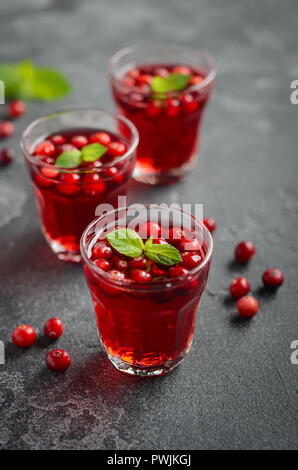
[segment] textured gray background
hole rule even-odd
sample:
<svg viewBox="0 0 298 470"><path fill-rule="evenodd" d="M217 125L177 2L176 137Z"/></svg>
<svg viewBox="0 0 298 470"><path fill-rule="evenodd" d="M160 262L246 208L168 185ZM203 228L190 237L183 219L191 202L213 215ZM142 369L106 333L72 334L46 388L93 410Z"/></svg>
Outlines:
<svg viewBox="0 0 298 470"><path fill-rule="evenodd" d="M151 2L143 0L60 1L48 0L1 0L0 59L12 61L31 56L38 63L60 67L74 82L74 94L65 101L46 105L32 102L25 117L16 123L17 132L11 143L18 152L17 162L0 171L0 264L1 270L0 337L6 344L6 366L0 366L0 448L61 449L94 449L296 448L297 444L298 367L290 363L290 343L298 337L297 292L297 119L298 107L290 103L290 81L298 78L297 45L297 1L173 0ZM107 77L107 60L115 51L131 43L152 39L197 45L215 58L218 71L216 88L204 120L201 152L196 169L187 180L169 188L155 189L132 185L132 197L139 201L170 202L204 202L205 214L214 216L218 223L213 264L207 289L201 301L192 351L181 367L164 378L143 381L123 376L112 367L100 352L91 302L81 267L56 260L41 235L33 194L18 147L21 132L35 118L50 111L75 106L92 106L113 107ZM18 350L10 344L11 330L21 322L28 322L41 331L44 320L53 315L61 317L65 325L65 334L58 344L71 352L73 363L66 375L53 375L44 367L44 357L50 346L43 338L28 352ZM235 304L226 296L230 279L242 273L247 275L260 302L260 313L250 322L240 322L235 313ZM232 262L234 245L242 239L251 239L257 246L257 255L248 268L241 269ZM284 270L286 281L277 294L267 294L261 287L261 275L264 269L275 265Z"/></svg>

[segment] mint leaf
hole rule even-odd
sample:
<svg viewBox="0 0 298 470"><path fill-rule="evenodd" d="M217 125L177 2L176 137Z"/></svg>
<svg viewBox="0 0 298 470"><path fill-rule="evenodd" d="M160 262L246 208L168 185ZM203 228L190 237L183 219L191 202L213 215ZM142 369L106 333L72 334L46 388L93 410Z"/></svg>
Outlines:
<svg viewBox="0 0 298 470"><path fill-rule="evenodd" d="M144 248L145 251L149 249L152 245L153 243L153 237L150 237L146 242Z"/></svg>
<svg viewBox="0 0 298 470"><path fill-rule="evenodd" d="M166 77L154 76L151 82L151 89L156 93L165 93L173 91L179 91L184 89L187 87L190 77L189 75L177 74L171 74Z"/></svg>
<svg viewBox="0 0 298 470"><path fill-rule="evenodd" d="M128 228L120 228L122 229L117 229L107 235L106 238L112 247L121 254L132 258L141 256L143 252L144 246L143 242L139 235L134 231Z"/></svg>
<svg viewBox="0 0 298 470"><path fill-rule="evenodd" d="M46 67L37 67L35 71L33 79L32 92L32 96L33 98L45 101L49 101L61 98L66 95L71 91L71 86L68 80L59 71L52 68Z"/></svg>
<svg viewBox="0 0 298 470"><path fill-rule="evenodd" d="M153 243L147 247L147 249L145 244L145 256L154 261L160 264L171 266L181 262L182 258L180 252L175 247L170 244L165 244L161 245Z"/></svg>
<svg viewBox="0 0 298 470"><path fill-rule="evenodd" d="M80 150L69 150L71 151L67 151L60 154L55 163L55 167L56 166L64 168L73 168L77 167L81 164L82 160L82 158Z"/></svg>
<svg viewBox="0 0 298 470"><path fill-rule="evenodd" d="M99 143L92 143L81 148L82 159L86 162L92 162L97 160L106 153L108 149L103 145Z"/></svg>

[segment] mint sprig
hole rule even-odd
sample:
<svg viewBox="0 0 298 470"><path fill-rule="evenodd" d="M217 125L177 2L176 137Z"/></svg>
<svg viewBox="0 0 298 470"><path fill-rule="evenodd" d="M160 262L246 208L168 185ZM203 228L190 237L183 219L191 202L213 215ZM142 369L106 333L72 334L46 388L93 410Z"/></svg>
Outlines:
<svg viewBox="0 0 298 470"><path fill-rule="evenodd" d="M180 252L175 247L170 244L154 244L152 237L149 238L144 245L144 244L140 236L134 231L128 228L123 228L121 229L117 229L109 233L106 237L111 246L120 254L133 258L138 257L144 254L148 258L160 264L170 266L181 262L182 258Z"/></svg>
<svg viewBox="0 0 298 470"><path fill-rule="evenodd" d="M15 98L30 99L34 99L44 101L49 101L59 99L71 92L71 86L69 80L59 71L53 68L47 67L37 67L30 59L26 59L19 63L6 63L0 64L0 80L4 82L5 88L5 95L7 99Z"/></svg>
<svg viewBox="0 0 298 470"><path fill-rule="evenodd" d="M107 151L107 147L104 146L98 143L95 143L83 146L81 150L76 149L64 152L59 155L55 163L55 166L65 168L74 168L79 166L83 161L88 162L93 162L97 160L104 155Z"/></svg>
<svg viewBox="0 0 298 470"><path fill-rule="evenodd" d="M172 73L166 77L156 76L153 77L150 85L153 92L158 93L165 93L173 91L179 91L185 89L189 83L190 77L189 75L177 74Z"/></svg>

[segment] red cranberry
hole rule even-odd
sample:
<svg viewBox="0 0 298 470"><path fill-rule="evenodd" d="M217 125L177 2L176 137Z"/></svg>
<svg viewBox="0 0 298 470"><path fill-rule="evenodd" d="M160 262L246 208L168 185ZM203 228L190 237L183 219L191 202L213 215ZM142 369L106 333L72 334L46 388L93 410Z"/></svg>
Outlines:
<svg viewBox="0 0 298 470"><path fill-rule="evenodd" d="M77 148L73 145L69 143L64 143L66 144L59 145L56 150L57 151L57 155L60 155L62 153L74 150L77 150Z"/></svg>
<svg viewBox="0 0 298 470"><path fill-rule="evenodd" d="M0 166L4 166L7 165L12 162L13 158L14 158L15 154L14 150L9 148L5 148L0 151Z"/></svg>
<svg viewBox="0 0 298 470"><path fill-rule="evenodd" d="M146 222L140 227L140 231L139 234L141 238L147 238L151 237L155 238L159 238L159 237L161 233L161 228L159 224L154 222L152 222L148 221L150 222Z"/></svg>
<svg viewBox="0 0 298 470"><path fill-rule="evenodd" d="M67 141L65 137L63 135L59 134L55 134L48 138L54 143L52 144L56 145L56 146L65 144Z"/></svg>
<svg viewBox="0 0 298 470"><path fill-rule="evenodd" d="M237 308L240 316L247 318L250 318L255 315L258 311L259 307L258 303L256 299L250 296L245 296L238 299L237 304Z"/></svg>
<svg viewBox="0 0 298 470"><path fill-rule="evenodd" d="M54 179L58 177L60 172L59 170L56 170L52 168L43 168L42 167L41 172L45 177L50 179Z"/></svg>
<svg viewBox="0 0 298 470"><path fill-rule="evenodd" d="M106 272L110 270L111 268L111 264L108 260L104 259L96 259L94 262L96 266Z"/></svg>
<svg viewBox="0 0 298 470"><path fill-rule="evenodd" d="M37 145L36 149L35 147L34 155L42 155L51 157L55 155L56 151L55 145L50 141L48 140L46 140Z"/></svg>
<svg viewBox="0 0 298 470"><path fill-rule="evenodd" d="M135 270L132 270L130 275L132 279L136 282L141 283L146 283L151 281L151 274L143 270L137 269L133 269Z"/></svg>
<svg viewBox="0 0 298 470"><path fill-rule="evenodd" d="M71 138L71 144L77 148L78 149L80 149L85 146L89 144L87 137L86 137L82 135L78 135Z"/></svg>
<svg viewBox="0 0 298 470"><path fill-rule="evenodd" d="M145 113L147 117L153 119L158 117L161 115L163 110L159 101L150 101L147 105L145 109Z"/></svg>
<svg viewBox="0 0 298 470"><path fill-rule="evenodd" d="M67 351L60 349L56 349L54 350L49 352L46 357L46 364L48 368L52 371L57 372L62 372L66 371L69 367L71 363L71 359L69 354Z"/></svg>
<svg viewBox="0 0 298 470"><path fill-rule="evenodd" d="M98 258L109 259L113 256L113 252L111 247L107 245L103 242L99 242L95 244L92 251L92 255L94 258Z"/></svg>
<svg viewBox="0 0 298 470"><path fill-rule="evenodd" d="M138 69L132 69L128 72L128 76L134 79L135 80L139 77L140 73Z"/></svg>
<svg viewBox="0 0 298 470"><path fill-rule="evenodd" d="M125 273L117 270L115 269L111 269L113 270L108 271L109 276L114 280L119 281L125 279Z"/></svg>
<svg viewBox="0 0 298 470"><path fill-rule="evenodd" d="M246 295L247 295L250 290L250 286L249 282L246 278L240 277L231 281L230 286L230 293L233 298L240 298Z"/></svg>
<svg viewBox="0 0 298 470"><path fill-rule="evenodd" d="M238 262L242 263L246 263L254 256L255 252L255 247L253 243L249 241L244 241L240 243L236 247L235 251L235 255Z"/></svg>
<svg viewBox="0 0 298 470"><path fill-rule="evenodd" d="M54 184L54 180L49 179L47 175L43 176L39 173L35 173L34 178L34 179L38 186L40 186L44 188L48 188L53 186ZM44 170L43 168L41 171Z"/></svg>
<svg viewBox="0 0 298 470"><path fill-rule="evenodd" d="M32 346L35 342L36 340L36 332L31 326L23 324L16 327L13 331L12 336L12 340L15 345L21 348L28 348Z"/></svg>
<svg viewBox="0 0 298 470"><path fill-rule="evenodd" d="M180 98L183 108L184 112L188 114L194 112L198 107L198 103L191 94L186 94L188 95L184 95Z"/></svg>
<svg viewBox="0 0 298 470"><path fill-rule="evenodd" d="M134 269L138 269L145 270L147 267L147 259L143 257L138 257L130 260L129 265L130 263L130 268Z"/></svg>
<svg viewBox="0 0 298 470"><path fill-rule="evenodd" d="M127 148L125 144L121 142L113 142L109 144L108 148L108 152L110 156L116 157L124 155L127 150Z"/></svg>
<svg viewBox="0 0 298 470"><path fill-rule="evenodd" d="M156 263L153 263L151 267L151 271L153 276L156 278L156 277L160 278L164 278L165 274L165 270L164 272Z"/></svg>
<svg viewBox="0 0 298 470"><path fill-rule="evenodd" d="M154 75L157 76L165 78L168 77L169 73L169 70L164 67L156 67L154 70Z"/></svg>
<svg viewBox="0 0 298 470"><path fill-rule="evenodd" d="M201 247L201 242L196 238L183 238L185 239L181 239L178 244L178 247L180 251L198 251Z"/></svg>
<svg viewBox="0 0 298 470"><path fill-rule="evenodd" d="M177 99L166 99L165 102L165 113L170 117L176 117L179 115L180 111L180 101Z"/></svg>
<svg viewBox="0 0 298 470"><path fill-rule="evenodd" d="M5 121L5 120L0 123L0 138L7 138L13 135L14 131L14 127L12 123L9 121Z"/></svg>
<svg viewBox="0 0 298 470"><path fill-rule="evenodd" d="M179 244L180 240L186 237L186 235L183 229L179 227L173 227L173 228L169 230L169 240L170 244L177 245Z"/></svg>
<svg viewBox="0 0 298 470"><path fill-rule="evenodd" d="M89 173L84 176L83 183L83 191L86 195L91 196L99 195L105 192L106 186L99 174L95 173Z"/></svg>
<svg viewBox="0 0 298 470"><path fill-rule="evenodd" d="M204 81L204 77L200 76L201 75L196 75L191 78L189 82L189 86L197 85L202 83Z"/></svg>
<svg viewBox="0 0 298 470"><path fill-rule="evenodd" d="M182 267L190 270L194 268L199 265L202 260L201 256L197 254L195 254L191 252L187 252L182 254L182 258L183 260L181 265Z"/></svg>
<svg viewBox="0 0 298 470"><path fill-rule="evenodd" d="M161 238L154 238L153 241L154 244L158 244L160 245L167 244L167 241L165 239Z"/></svg>
<svg viewBox="0 0 298 470"><path fill-rule="evenodd" d="M190 75L192 74L192 72L190 68L186 66L180 65L173 67L173 68L171 72L175 74Z"/></svg>
<svg viewBox="0 0 298 470"><path fill-rule="evenodd" d="M57 185L57 190L62 194L68 196L72 196L79 193L80 191L80 184L79 186L80 179L80 175L75 173L62 173L60 177L60 181Z"/></svg>
<svg viewBox="0 0 298 470"><path fill-rule="evenodd" d="M145 73L141 74L137 77L136 82L138 86L149 85L150 85L152 80L152 76L148 74L143 74Z"/></svg>
<svg viewBox="0 0 298 470"><path fill-rule="evenodd" d="M127 76L123 76L122 78L121 76L121 82L123 86L128 87L130 88L135 86L136 85L135 80L131 77Z"/></svg>
<svg viewBox="0 0 298 470"><path fill-rule="evenodd" d="M129 265L128 261L124 260L125 259L116 258L114 262L114 268L117 270L122 271L124 272L128 270Z"/></svg>
<svg viewBox="0 0 298 470"><path fill-rule="evenodd" d="M62 321L58 318L54 317L54 318L49 319L46 323L44 327L44 335L51 339L57 339L62 336L64 329Z"/></svg>
<svg viewBox="0 0 298 470"><path fill-rule="evenodd" d="M12 101L11 101L8 106L8 115L13 118L16 118L22 116L26 111L26 104L24 101L17 99Z"/></svg>
<svg viewBox="0 0 298 470"><path fill-rule="evenodd" d="M283 272L276 268L270 268L264 272L262 278L263 282L266 287L275 288L279 287L283 282L284 281L284 277Z"/></svg>
<svg viewBox="0 0 298 470"><path fill-rule="evenodd" d="M203 222L205 226L210 232L211 233L215 230L217 225L215 219L209 217L204 219L203 218Z"/></svg>
<svg viewBox="0 0 298 470"><path fill-rule="evenodd" d="M179 277L185 275L189 273L189 272L185 267L179 266L174 266L169 269L169 274L171 278Z"/></svg>
<svg viewBox="0 0 298 470"><path fill-rule="evenodd" d="M113 179L113 182L118 183L118 184L122 182L123 178L123 174L115 167L110 167L105 170L105 176Z"/></svg>
<svg viewBox="0 0 298 470"><path fill-rule="evenodd" d="M100 143L100 144L105 146L109 145L112 141L112 139L110 135L108 133L104 132L101 132L93 134L90 137L90 142L93 143Z"/></svg>

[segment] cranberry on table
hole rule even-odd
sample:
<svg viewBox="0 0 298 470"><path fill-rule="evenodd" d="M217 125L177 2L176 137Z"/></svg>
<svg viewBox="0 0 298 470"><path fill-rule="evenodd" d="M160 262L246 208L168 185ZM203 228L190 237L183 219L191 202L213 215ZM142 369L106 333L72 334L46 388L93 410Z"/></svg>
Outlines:
<svg viewBox="0 0 298 470"><path fill-rule="evenodd" d="M266 287L275 288L279 287L283 282L284 281L284 277L283 272L276 268L270 268L264 272L262 278L263 282Z"/></svg>
<svg viewBox="0 0 298 470"><path fill-rule="evenodd" d="M46 140L37 145L36 149L35 147L34 155L39 155L50 156L50 157L55 155L56 151L55 145L50 140Z"/></svg>
<svg viewBox="0 0 298 470"><path fill-rule="evenodd" d="M14 158L15 154L14 150L9 148L5 148L0 151L0 166L4 166L10 164Z"/></svg>
<svg viewBox="0 0 298 470"><path fill-rule="evenodd" d="M249 282L246 278L240 277L237 278L231 281L229 289L232 297L237 299L247 295L250 290L250 286Z"/></svg>
<svg viewBox="0 0 298 470"><path fill-rule="evenodd" d="M199 240L196 238L183 238L185 239L181 239L178 244L178 247L180 251L197 251L201 248L201 244Z"/></svg>
<svg viewBox="0 0 298 470"><path fill-rule="evenodd" d="M16 118L22 116L26 111L26 104L24 101L17 99L12 101L11 101L8 106L8 115L13 118Z"/></svg>
<svg viewBox="0 0 298 470"><path fill-rule="evenodd" d="M20 348L28 348L32 346L35 342L36 340L36 333L34 329L29 325L22 324L17 327L14 330L12 334L12 340L15 345Z"/></svg>
<svg viewBox="0 0 298 470"><path fill-rule="evenodd" d="M100 258L98 260L97 258L94 262L96 266L106 272L110 270L111 268L111 264L108 260Z"/></svg>
<svg viewBox="0 0 298 470"><path fill-rule="evenodd" d="M69 354L67 351L60 349L56 349L54 350L49 352L46 357L46 364L48 368L52 371L57 372L62 372L66 371L69 367L71 363L71 359Z"/></svg>
<svg viewBox="0 0 298 470"><path fill-rule="evenodd" d="M93 196L102 194L106 191L106 186L102 179L100 175L96 173L89 173L84 176L82 189L85 194L89 196Z"/></svg>
<svg viewBox="0 0 298 470"><path fill-rule="evenodd" d="M204 219L203 218L203 222L205 226L210 232L211 233L215 230L217 225L215 219L209 217Z"/></svg>
<svg viewBox="0 0 298 470"><path fill-rule="evenodd" d="M135 269L140 269L145 270L147 267L147 259L143 257L136 257L138 258L134 258L129 261L130 267L130 268Z"/></svg>
<svg viewBox="0 0 298 470"><path fill-rule="evenodd" d="M240 316L247 318L251 318L252 317L258 312L259 306L257 301L254 297L250 296L245 296L238 299L237 304L237 308Z"/></svg>
<svg viewBox="0 0 298 470"><path fill-rule="evenodd" d="M197 254L190 252L184 252L186 253L182 253L182 260L183 260L181 265L182 267L190 270L195 268L195 267L199 265L202 260L201 256L198 254Z"/></svg>
<svg viewBox="0 0 298 470"><path fill-rule="evenodd" d="M127 148L125 144L121 142L111 142L108 147L108 152L110 156L116 157L124 155L127 150Z"/></svg>
<svg viewBox="0 0 298 470"><path fill-rule="evenodd" d="M49 319L46 323L44 327L44 335L51 339L57 339L62 336L64 329L62 321L59 318L55 317L50 319Z"/></svg>
<svg viewBox="0 0 298 470"><path fill-rule="evenodd" d="M185 267L179 266L174 266L169 269L169 274L171 278L179 277L185 275L189 273L188 269L183 268Z"/></svg>
<svg viewBox="0 0 298 470"><path fill-rule="evenodd" d="M243 263L243 264L248 262L254 255L256 250L255 251L255 247L253 243L249 241L244 241L240 243L236 247L235 251L235 255L238 262Z"/></svg>
<svg viewBox="0 0 298 470"><path fill-rule="evenodd" d="M103 242L99 242L95 244L92 251L92 256L95 258L109 259L113 256L113 252L111 247L107 245Z"/></svg>
<svg viewBox="0 0 298 470"><path fill-rule="evenodd" d="M82 135L78 135L71 138L71 144L77 148L77 149L81 149L84 146L88 145L89 142L88 141L87 137Z"/></svg>
<svg viewBox="0 0 298 470"><path fill-rule="evenodd" d="M100 132L98 133L92 134L90 137L90 142L93 143L99 143L105 146L111 143L112 142L112 138L111 137L108 133L104 132Z"/></svg>
<svg viewBox="0 0 298 470"><path fill-rule="evenodd" d="M65 144L67 142L65 137L63 135L59 134L55 134L48 138L57 146Z"/></svg>
<svg viewBox="0 0 298 470"><path fill-rule="evenodd" d="M146 283L151 281L152 278L150 273L147 272L143 270L137 269L133 269L130 275L132 279L136 282L142 283L142 282Z"/></svg>
<svg viewBox="0 0 298 470"><path fill-rule="evenodd" d="M7 138L12 136L14 132L14 125L9 121L8 121L5 120L0 123L0 138Z"/></svg>
<svg viewBox="0 0 298 470"><path fill-rule="evenodd" d="M62 194L68 196L72 196L80 192L80 175L75 173L62 173L60 177L60 181L57 185L57 190Z"/></svg>

